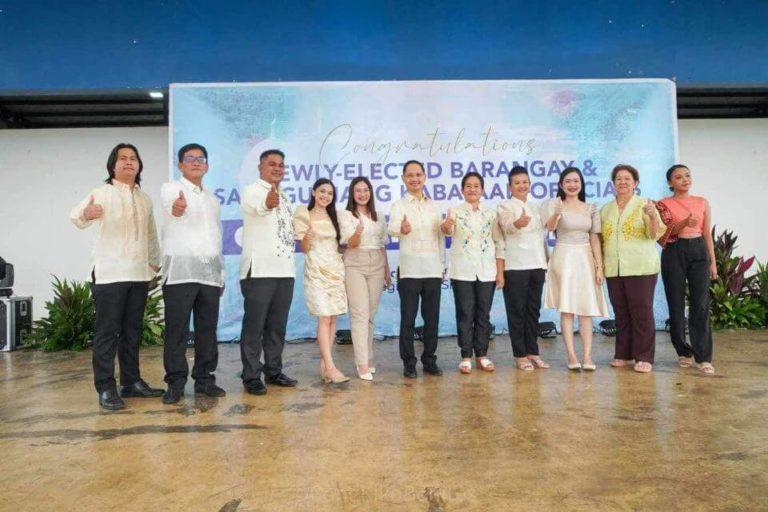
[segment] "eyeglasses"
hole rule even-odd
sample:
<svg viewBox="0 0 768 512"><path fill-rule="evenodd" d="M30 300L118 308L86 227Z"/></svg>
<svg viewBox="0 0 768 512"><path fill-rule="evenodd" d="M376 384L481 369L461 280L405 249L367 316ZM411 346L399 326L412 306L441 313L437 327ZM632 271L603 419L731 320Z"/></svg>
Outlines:
<svg viewBox="0 0 768 512"><path fill-rule="evenodd" d="M182 159L184 163L192 163L196 162L200 164L204 164L207 163L207 158L203 156L186 156Z"/></svg>

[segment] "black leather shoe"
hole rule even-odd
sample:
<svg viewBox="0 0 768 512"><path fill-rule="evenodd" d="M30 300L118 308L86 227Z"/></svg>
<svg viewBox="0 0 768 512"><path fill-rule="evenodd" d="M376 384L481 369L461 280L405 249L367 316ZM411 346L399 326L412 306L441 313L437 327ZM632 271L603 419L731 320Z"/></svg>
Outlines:
<svg viewBox="0 0 768 512"><path fill-rule="evenodd" d="M215 384L216 383L211 382L209 383L195 383L194 389L196 394L203 394L210 397L222 397L226 395L225 390Z"/></svg>
<svg viewBox="0 0 768 512"><path fill-rule="evenodd" d="M267 393L267 389L264 383L259 378L254 380L250 381L244 383L244 386L247 393L255 395L264 395Z"/></svg>
<svg viewBox="0 0 768 512"><path fill-rule="evenodd" d="M135 397L140 398L159 397L163 395L163 390L161 389L152 388L144 381L141 379L129 386L123 386L121 389L121 397Z"/></svg>
<svg viewBox="0 0 768 512"><path fill-rule="evenodd" d="M415 367L404 367L403 375L407 378L411 378L413 379L417 378L417 372Z"/></svg>
<svg viewBox="0 0 768 512"><path fill-rule="evenodd" d="M177 404L184 395L184 389L176 387L169 386L165 392L162 397L162 403L167 404Z"/></svg>
<svg viewBox="0 0 768 512"><path fill-rule="evenodd" d="M116 388L111 388L106 390L99 393L99 404L103 409L110 410L120 410L125 407L125 403L118 394Z"/></svg>
<svg viewBox="0 0 768 512"><path fill-rule="evenodd" d="M425 373L435 376L442 376L443 374L442 370L436 365L438 364L433 364L429 365L425 365L423 369Z"/></svg>
<svg viewBox="0 0 768 512"><path fill-rule="evenodd" d="M266 383L271 385L275 385L283 387L295 387L298 381L289 377L283 373L278 374L278 375L270 377L266 377Z"/></svg>

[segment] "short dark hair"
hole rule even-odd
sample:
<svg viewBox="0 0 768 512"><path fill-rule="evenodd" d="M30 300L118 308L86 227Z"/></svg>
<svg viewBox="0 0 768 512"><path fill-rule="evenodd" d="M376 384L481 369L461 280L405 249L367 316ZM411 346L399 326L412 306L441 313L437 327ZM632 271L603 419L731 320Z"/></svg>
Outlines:
<svg viewBox="0 0 768 512"><path fill-rule="evenodd" d="M514 166L511 170L508 176L508 180L510 184L511 183L513 176L520 174L524 174L527 176L529 176L528 170L525 167L517 165L519 166Z"/></svg>
<svg viewBox="0 0 768 512"><path fill-rule="evenodd" d="M565 199L565 194L564 190L562 186L564 179L568 174L575 173L577 174L580 180L581 185L581 189L578 195L578 199L583 202L586 202L585 187L584 178L579 168L573 167L566 167L562 172L559 179L558 186L557 197L563 200Z"/></svg>
<svg viewBox="0 0 768 512"><path fill-rule="evenodd" d="M366 205L370 214L372 221L377 222L377 216L375 208L374 192L370 181L367 177L361 176L356 176L351 182L349 187L348 198L346 209L352 213L354 217L359 218L354 198L354 188L359 183L365 183L370 192L370 196L367 205Z"/></svg>
<svg viewBox="0 0 768 512"><path fill-rule="evenodd" d="M668 183L671 179L672 175L677 169L682 169L682 168L690 170L688 166L681 164L675 164L670 167L666 172L666 179ZM673 192L674 188L670 186L669 190Z"/></svg>
<svg viewBox="0 0 768 512"><path fill-rule="evenodd" d="M635 182L639 183L640 179L638 170L631 165L625 164L617 164L613 169L611 173L611 181L615 182L618 172L623 170L629 172L632 176Z"/></svg>
<svg viewBox="0 0 768 512"><path fill-rule="evenodd" d="M405 174L406 170L407 167L412 164L415 164L419 166L424 174L426 174L426 172L424 166L420 161L414 160L409 160L403 164L403 175Z"/></svg>
<svg viewBox="0 0 768 512"><path fill-rule="evenodd" d="M115 175L114 171L117 161L119 149L131 149L135 154L139 163L139 169L135 179L135 184L139 186L141 179L141 173L143 169L143 163L137 148L133 144L127 143L118 143L112 150L109 156L106 164L106 168L108 172L108 177L104 182L111 185Z"/></svg>
<svg viewBox="0 0 768 512"><path fill-rule="evenodd" d="M261 153L260 157L259 158L260 162L267 158L268 156L272 155L276 155L280 156L284 161L285 159L285 155L281 150L275 149L268 149Z"/></svg>
<svg viewBox="0 0 768 512"><path fill-rule="evenodd" d="M481 188L485 189L484 188L484 179L479 173L472 171L465 174L461 181L461 189L463 190L464 187L467 180L472 177L478 178L481 184Z"/></svg>
<svg viewBox="0 0 768 512"><path fill-rule="evenodd" d="M178 150L178 161L182 163L184 155L188 152L196 149L202 151L206 159L208 159L208 153L205 147L197 143L191 143L183 146Z"/></svg>

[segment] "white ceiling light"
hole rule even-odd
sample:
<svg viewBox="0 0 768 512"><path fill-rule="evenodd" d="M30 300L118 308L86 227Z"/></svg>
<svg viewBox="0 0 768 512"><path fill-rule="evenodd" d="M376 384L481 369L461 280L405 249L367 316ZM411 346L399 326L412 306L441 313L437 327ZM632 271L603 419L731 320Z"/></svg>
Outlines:
<svg viewBox="0 0 768 512"><path fill-rule="evenodd" d="M149 95L152 99L162 99L164 98L164 94L162 92L156 91L151 91L150 90Z"/></svg>

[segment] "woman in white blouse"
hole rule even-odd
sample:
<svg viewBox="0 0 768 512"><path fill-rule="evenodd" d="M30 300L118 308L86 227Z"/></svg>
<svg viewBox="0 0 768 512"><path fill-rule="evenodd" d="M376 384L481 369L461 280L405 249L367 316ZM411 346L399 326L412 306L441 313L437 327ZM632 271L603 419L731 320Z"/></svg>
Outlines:
<svg viewBox="0 0 768 512"><path fill-rule="evenodd" d="M385 249L388 237L385 220L377 215L372 187L367 177L357 177L352 180L346 210L342 211L339 219L342 239L348 245L343 257L345 268L345 283L347 294L351 326L351 333L358 376L364 380L372 380L372 375L376 370L373 364L373 348L374 320L384 285L391 286L391 277Z"/></svg>
<svg viewBox="0 0 768 512"><path fill-rule="evenodd" d="M523 371L532 371L536 368L546 369L551 366L540 358L537 340L539 332L538 328L543 288L547 266L547 258L544 226L538 205L528 201L531 180L525 167L517 166L511 170L509 177L509 189L512 194L512 198L499 204L498 209L499 223L504 235L504 295L509 333L517 368Z"/></svg>
<svg viewBox="0 0 768 512"><path fill-rule="evenodd" d="M468 172L462 180L461 187L465 202L457 207L451 208L441 226L443 233L452 237L449 261L449 275L454 294L459 345L461 352L460 373L467 374L472 371L471 359L474 353L479 369L490 372L496 370L493 362L486 356L491 332L490 313L494 291L504 286L504 264L502 250L502 236L495 211L480 204L484 188L484 181L480 173Z"/></svg>

